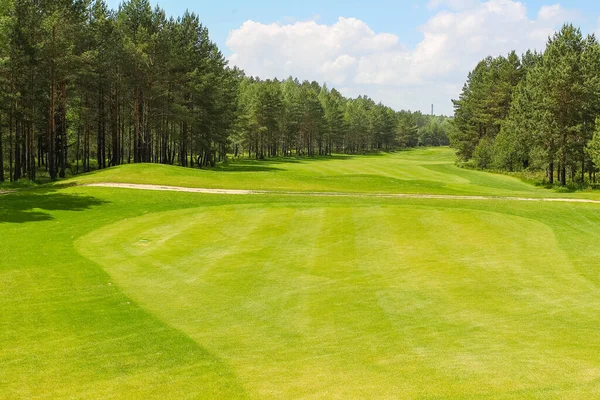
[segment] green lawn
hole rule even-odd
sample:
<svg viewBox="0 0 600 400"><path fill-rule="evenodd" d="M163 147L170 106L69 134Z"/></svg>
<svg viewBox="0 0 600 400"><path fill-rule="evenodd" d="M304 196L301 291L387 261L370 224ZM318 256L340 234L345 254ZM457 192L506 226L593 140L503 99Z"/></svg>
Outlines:
<svg viewBox="0 0 600 400"><path fill-rule="evenodd" d="M190 187L292 191L322 191L397 193L408 193L413 194L426 193L460 195L470 195L555 197L560 195L541 188L537 188L512 177L458 168L454 164L455 156L453 150L446 148L429 148L390 154L359 156L339 155L327 158L305 159L279 159L267 161L246 160L233 162L229 165L210 170L200 170L185 168L174 168L157 164L145 165L126 165L79 177L75 181L82 183L107 182L177 185Z"/></svg>
<svg viewBox="0 0 600 400"><path fill-rule="evenodd" d="M329 198L303 196L228 196L68 186L62 185L18 192L0 198L0 398L161 398L402 398L449 399L596 398L600 397L600 205L435 199ZM159 166L127 166L81 177L78 181L152 183L184 186L281 190L550 196L557 194L529 186L512 178L453 168L444 148L387 155L305 161L232 164L227 171L201 171Z"/></svg>

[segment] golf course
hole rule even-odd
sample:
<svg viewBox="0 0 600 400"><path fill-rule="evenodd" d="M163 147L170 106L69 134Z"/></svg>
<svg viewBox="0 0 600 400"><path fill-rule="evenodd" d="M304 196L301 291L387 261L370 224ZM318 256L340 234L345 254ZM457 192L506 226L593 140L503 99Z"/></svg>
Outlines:
<svg viewBox="0 0 600 400"><path fill-rule="evenodd" d="M453 150L443 147L367 155L232 161L208 170L151 164L125 165L0 195L0 399L267 399L362 398L401 399L592 399L600 396L600 192L562 193L528 184L514 177L458 168Z"/></svg>

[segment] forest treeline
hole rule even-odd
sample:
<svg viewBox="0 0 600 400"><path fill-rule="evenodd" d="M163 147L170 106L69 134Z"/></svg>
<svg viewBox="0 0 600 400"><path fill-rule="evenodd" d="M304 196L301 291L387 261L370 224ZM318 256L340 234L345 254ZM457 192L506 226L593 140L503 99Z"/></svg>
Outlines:
<svg viewBox="0 0 600 400"><path fill-rule="evenodd" d="M110 10L103 1L81 0L0 0L0 180L36 179L41 170L53 180L67 175L132 162L150 162L195 167L213 166L230 155L255 157L328 155L333 152L354 153L414 146L448 144L448 122L442 117L432 117L404 111L397 112L364 96L354 99L346 99L336 90L314 82L263 80L245 76L244 72L228 65L226 59L209 37L208 31L195 14L187 13L178 18L169 17L158 7L153 9L147 0L124 1L117 10Z"/></svg>
<svg viewBox="0 0 600 400"><path fill-rule="evenodd" d="M470 73L459 100L454 100L455 116L450 138L460 160L471 162L478 168L511 171L533 170L546 172L546 183L553 184L557 182L564 186L571 182L588 184L596 182L596 173L600 164L600 75L600 46L594 35L584 37L580 30L571 25L566 25L550 38L543 52L528 51L520 57L513 51L506 57L486 58Z"/></svg>

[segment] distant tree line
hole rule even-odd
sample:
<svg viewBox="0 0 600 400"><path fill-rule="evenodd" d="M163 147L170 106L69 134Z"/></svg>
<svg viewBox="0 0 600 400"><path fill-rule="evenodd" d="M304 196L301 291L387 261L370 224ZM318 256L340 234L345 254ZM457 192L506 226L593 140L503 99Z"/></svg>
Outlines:
<svg viewBox="0 0 600 400"><path fill-rule="evenodd" d="M168 18L160 7L152 9L148 0L123 1L118 10L110 10L103 0L0 0L0 180L34 179L41 170L53 180L67 175L126 163L149 162L195 167L213 166L230 154L257 157L326 155L335 152L356 153L375 150L389 150L420 145L442 145L447 143L446 123L417 113L396 112L365 97L346 99L336 90L312 82L261 80L245 76L242 70L230 67L196 15L189 12L178 18Z"/></svg>
<svg viewBox="0 0 600 400"><path fill-rule="evenodd" d="M284 81L243 78L240 83L238 101L237 116L231 138L234 156L244 151L256 158L297 155L311 156L338 153L357 153L380 150L390 151L395 149L419 146L440 146L449 144L447 133L449 126L445 118L426 116L419 112L395 111L362 95L353 100L345 98L335 89L330 89L325 85L321 86L316 82L300 81L290 78Z"/></svg>
<svg viewBox="0 0 600 400"><path fill-rule="evenodd" d="M490 168L509 171L534 170L545 171L548 183L565 185L569 182L596 183L596 170L600 164L600 68L600 47L594 35L584 37L580 30L571 25L566 25L550 38L543 53L528 51L521 58L513 51L507 57L487 58L479 63L469 75L459 100L454 100L455 116L450 138L460 160L473 162L478 168Z"/></svg>

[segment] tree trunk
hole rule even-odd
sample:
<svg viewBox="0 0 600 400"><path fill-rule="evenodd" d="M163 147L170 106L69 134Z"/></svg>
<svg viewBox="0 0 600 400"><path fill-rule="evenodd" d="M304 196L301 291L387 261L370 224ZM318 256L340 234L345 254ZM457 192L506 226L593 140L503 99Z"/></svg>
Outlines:
<svg viewBox="0 0 600 400"><path fill-rule="evenodd" d="M28 178L30 181L34 181L36 178L36 162L35 158L36 154L34 132L34 124L32 119L35 114L35 102L33 97L34 89L34 75L32 70L30 76L30 94L29 98L30 104L30 117L28 118L27 131L27 150L28 156L27 160Z"/></svg>
<svg viewBox="0 0 600 400"><path fill-rule="evenodd" d="M89 104L87 96L84 101L84 105L86 112L84 123L83 145L82 160L82 164L83 172L86 173L90 171L89 158L90 138L89 117L88 113L89 109Z"/></svg>
<svg viewBox="0 0 600 400"><path fill-rule="evenodd" d="M115 90L111 104L111 127L112 149L112 158L110 162L110 166L115 166L120 164L120 155L119 132L119 116L118 89L118 85L115 85Z"/></svg>
<svg viewBox="0 0 600 400"><path fill-rule="evenodd" d="M105 169L105 130L104 95L103 90L101 87L98 94L98 116L97 139L97 157L98 169Z"/></svg>
<svg viewBox="0 0 600 400"><path fill-rule="evenodd" d="M36 163L35 156L36 152L35 150L34 131L33 122L29 120L28 133L28 177L30 181L34 181L36 178Z"/></svg>
<svg viewBox="0 0 600 400"><path fill-rule="evenodd" d="M13 127L13 121L14 103L11 101L10 113L9 118L9 180L12 182L14 178L13 175Z"/></svg>
<svg viewBox="0 0 600 400"><path fill-rule="evenodd" d="M51 91L48 118L49 127L48 144L49 172L51 180L55 182L57 173L56 162L56 128L55 113L56 91L56 75L54 63L52 61L51 74ZM53 26L52 31L52 43L55 43L56 31L56 26Z"/></svg>
<svg viewBox="0 0 600 400"><path fill-rule="evenodd" d="M586 166L585 159L585 150L586 149L582 148L582 155L581 166L582 170L581 173L581 181L583 185L585 182L585 164Z"/></svg>
<svg viewBox="0 0 600 400"><path fill-rule="evenodd" d="M4 172L4 158L3 147L2 132L0 129L0 182L4 182L5 181ZM1 123L0 125L1 127Z"/></svg>
<svg viewBox="0 0 600 400"><path fill-rule="evenodd" d="M67 143L67 119L66 115L67 111L67 89L66 81L62 80L60 88L60 101L58 117L59 123L58 138L57 143L59 175L62 179L66 177L67 153L68 146Z"/></svg>
<svg viewBox="0 0 600 400"><path fill-rule="evenodd" d="M21 129L20 127L21 135L21 141L22 139L21 148L21 159L20 163L22 171L21 172L21 176L24 176L27 172L27 165L28 167L26 155L27 157L27 130L26 126L25 121L21 120Z"/></svg>
<svg viewBox="0 0 600 400"><path fill-rule="evenodd" d="M80 122L77 127L77 135L76 154L76 174L79 174L79 167L80 153L81 133L81 129Z"/></svg>
<svg viewBox="0 0 600 400"><path fill-rule="evenodd" d="M139 112L140 104L139 93L140 91L138 87L136 87L134 93L134 109L133 116L134 120L133 122L134 134L133 132L134 140L134 163L137 163L141 161L140 158L141 153L140 150L140 117Z"/></svg>
<svg viewBox="0 0 600 400"><path fill-rule="evenodd" d="M13 180L18 181L21 177L21 161L20 142L21 138L20 137L20 122L21 121L17 120L15 126L15 133L14 156L14 171Z"/></svg>

